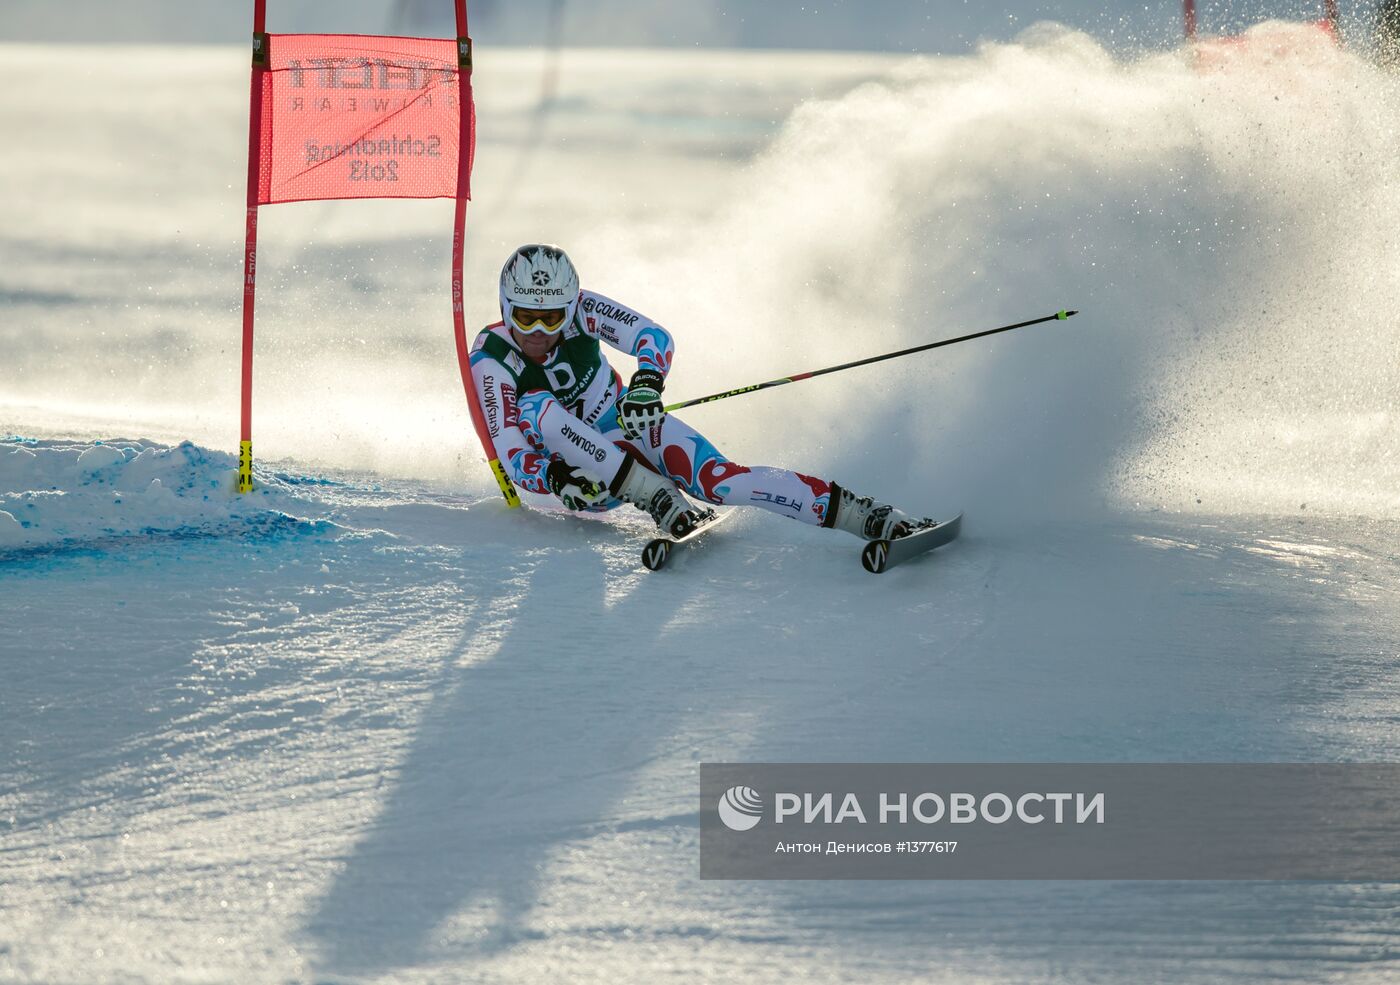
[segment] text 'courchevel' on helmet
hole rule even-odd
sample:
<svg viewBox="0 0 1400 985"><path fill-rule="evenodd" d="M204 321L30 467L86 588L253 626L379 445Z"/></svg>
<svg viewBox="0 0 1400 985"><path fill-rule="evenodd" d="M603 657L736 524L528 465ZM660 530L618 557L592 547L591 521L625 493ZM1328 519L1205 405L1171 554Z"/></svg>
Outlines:
<svg viewBox="0 0 1400 985"><path fill-rule="evenodd" d="M508 326L512 323L513 308L545 309L565 308L564 324L571 323L576 313L580 290L578 274L568 255L559 247L548 244L530 244L519 247L506 262L501 272L499 292L502 317Z"/></svg>

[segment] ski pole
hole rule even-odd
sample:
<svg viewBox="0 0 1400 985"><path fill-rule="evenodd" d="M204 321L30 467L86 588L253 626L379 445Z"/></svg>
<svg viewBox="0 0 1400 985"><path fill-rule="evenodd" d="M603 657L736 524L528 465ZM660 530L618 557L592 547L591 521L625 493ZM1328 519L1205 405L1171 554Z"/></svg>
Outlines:
<svg viewBox="0 0 1400 985"><path fill-rule="evenodd" d="M1058 320L1062 321L1077 314L1078 310L1062 310L1055 314L949 339L939 341L800 374L737 388L707 396L682 401L665 407L667 412L790 383L890 359L1050 321Z"/></svg>

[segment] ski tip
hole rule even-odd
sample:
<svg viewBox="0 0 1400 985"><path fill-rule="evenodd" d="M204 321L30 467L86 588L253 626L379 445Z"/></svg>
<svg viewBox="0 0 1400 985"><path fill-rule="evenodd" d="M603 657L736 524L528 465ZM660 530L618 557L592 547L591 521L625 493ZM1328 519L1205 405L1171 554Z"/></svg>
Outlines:
<svg viewBox="0 0 1400 985"><path fill-rule="evenodd" d="M1058 320L1065 320L1078 314L1079 310L1068 309L1066 310L1061 310L1056 316Z"/></svg>
<svg viewBox="0 0 1400 985"><path fill-rule="evenodd" d="M663 539L657 539L648 544L642 554L643 565L649 570L658 571L666 564L672 546L670 541Z"/></svg>
<svg viewBox="0 0 1400 985"><path fill-rule="evenodd" d="M883 540L875 540L868 543L862 550L862 566L870 573L883 573L887 567L889 548L889 541Z"/></svg>

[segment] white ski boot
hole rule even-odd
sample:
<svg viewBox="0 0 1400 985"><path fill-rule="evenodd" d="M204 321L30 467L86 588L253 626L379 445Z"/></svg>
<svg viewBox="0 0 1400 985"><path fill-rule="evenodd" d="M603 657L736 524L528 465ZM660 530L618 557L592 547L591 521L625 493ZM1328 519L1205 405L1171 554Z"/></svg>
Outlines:
<svg viewBox="0 0 1400 985"><path fill-rule="evenodd" d="M936 522L927 518L914 518L887 504L878 504L870 497L860 497L832 482L825 526L840 529L867 540L888 540L904 536L922 527L931 525Z"/></svg>
<svg viewBox="0 0 1400 985"><path fill-rule="evenodd" d="M629 455L610 485L610 490L613 495L648 513L662 530L672 537L681 537L695 526L699 517L672 481L648 469Z"/></svg>

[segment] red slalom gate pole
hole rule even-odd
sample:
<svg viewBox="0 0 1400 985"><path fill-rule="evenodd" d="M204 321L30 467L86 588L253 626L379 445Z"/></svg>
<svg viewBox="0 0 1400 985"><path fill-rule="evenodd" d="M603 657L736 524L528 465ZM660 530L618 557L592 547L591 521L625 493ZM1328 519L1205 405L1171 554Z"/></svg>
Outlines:
<svg viewBox="0 0 1400 985"><path fill-rule="evenodd" d="M1325 0L1324 7L1324 26L1333 36L1340 45L1341 40L1338 5L1337 0Z"/></svg>
<svg viewBox="0 0 1400 985"><path fill-rule="evenodd" d="M245 238L242 341L240 435L237 489L239 493L247 493L253 489L251 426L252 371L256 283L257 222L262 172L262 116L263 92L268 55L268 41L266 33L266 0L255 0L250 91L249 138L246 228Z"/></svg>
<svg viewBox="0 0 1400 985"><path fill-rule="evenodd" d="M465 334L463 272L466 207L470 194L470 172L474 155L474 127L471 77L472 67L472 43L469 36L466 0L455 0L458 60L459 145L452 256L452 299L454 338L464 390L475 431L506 503L511 509L521 505L519 495L499 459L477 393L470 365L470 355Z"/></svg>

